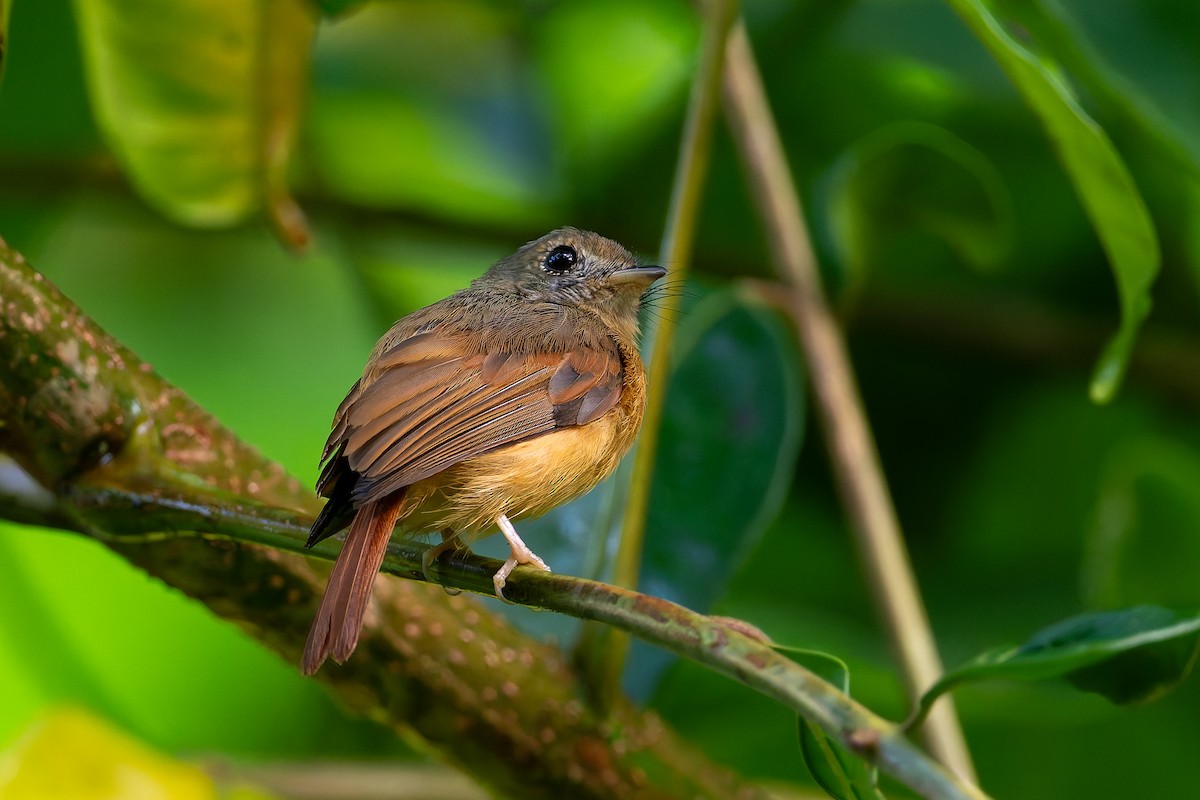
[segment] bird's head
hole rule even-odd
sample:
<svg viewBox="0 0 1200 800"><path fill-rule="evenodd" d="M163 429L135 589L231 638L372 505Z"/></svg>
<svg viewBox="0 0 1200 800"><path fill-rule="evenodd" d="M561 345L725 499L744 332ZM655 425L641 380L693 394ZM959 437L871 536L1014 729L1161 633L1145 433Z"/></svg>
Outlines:
<svg viewBox="0 0 1200 800"><path fill-rule="evenodd" d="M574 306L597 315L604 321L616 327L635 329L642 295L652 283L667 273L661 266L641 266L634 256L617 242L594 233L565 226L523 246L512 255L496 263L475 283L516 293L528 301Z"/></svg>

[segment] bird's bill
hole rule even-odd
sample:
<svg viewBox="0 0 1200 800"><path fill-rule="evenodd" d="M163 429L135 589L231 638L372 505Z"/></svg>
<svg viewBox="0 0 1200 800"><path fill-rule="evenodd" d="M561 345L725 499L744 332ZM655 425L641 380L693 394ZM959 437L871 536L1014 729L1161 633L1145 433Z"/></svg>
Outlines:
<svg viewBox="0 0 1200 800"><path fill-rule="evenodd" d="M666 275L667 270L659 266L645 266L622 269L615 271L608 276L608 281L613 284L636 284L647 286Z"/></svg>

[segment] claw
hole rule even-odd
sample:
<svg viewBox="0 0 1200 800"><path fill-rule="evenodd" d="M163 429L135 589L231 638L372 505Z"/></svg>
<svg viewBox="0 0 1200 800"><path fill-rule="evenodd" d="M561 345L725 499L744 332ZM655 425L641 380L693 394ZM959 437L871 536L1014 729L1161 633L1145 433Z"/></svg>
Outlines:
<svg viewBox="0 0 1200 800"><path fill-rule="evenodd" d="M442 540L439 544L433 547L426 549L422 555L422 559L421 570L423 578L428 582L432 582L429 576L429 571L431 564L447 551L454 548L457 544L457 533L448 529L441 532Z"/></svg>
<svg viewBox="0 0 1200 800"><path fill-rule="evenodd" d="M493 577L493 584L497 598L505 602L510 602L503 596L503 588L506 584L507 579L517 565L521 564L528 565L547 572L551 571L544 561L524 544L512 524L505 515L501 515L496 519L501 532L510 546L510 556Z"/></svg>

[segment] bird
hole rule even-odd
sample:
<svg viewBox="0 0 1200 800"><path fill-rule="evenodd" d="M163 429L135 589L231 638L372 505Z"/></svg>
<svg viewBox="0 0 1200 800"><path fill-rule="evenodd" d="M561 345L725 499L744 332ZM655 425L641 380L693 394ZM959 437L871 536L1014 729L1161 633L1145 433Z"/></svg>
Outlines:
<svg viewBox="0 0 1200 800"><path fill-rule="evenodd" d="M443 541L425 552L424 568L448 549L463 547L498 530L509 543L510 555L492 579L498 598L516 565L550 569L521 539L511 521L536 517L591 490L613 470L634 441L642 422L646 393L645 371L639 352L639 313L644 292L667 271L659 265L642 265L623 245L592 232L564 226L532 241L492 265L468 287L398 320L377 342L360 377L337 409L322 455L317 490L327 501L311 528L307 548L349 527L308 635L301 664L304 674L313 675L329 657L343 664L356 648L375 579L397 524L407 534L440 533Z"/></svg>

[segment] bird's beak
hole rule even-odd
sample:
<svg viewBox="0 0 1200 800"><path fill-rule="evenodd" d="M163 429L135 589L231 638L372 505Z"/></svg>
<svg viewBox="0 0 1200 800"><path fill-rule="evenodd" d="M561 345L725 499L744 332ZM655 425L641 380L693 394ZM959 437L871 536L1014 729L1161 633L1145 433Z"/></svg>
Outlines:
<svg viewBox="0 0 1200 800"><path fill-rule="evenodd" d="M660 266L644 266L618 270L608 275L608 281L613 285L633 284L647 286L667 274L667 270Z"/></svg>

